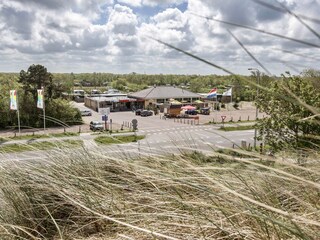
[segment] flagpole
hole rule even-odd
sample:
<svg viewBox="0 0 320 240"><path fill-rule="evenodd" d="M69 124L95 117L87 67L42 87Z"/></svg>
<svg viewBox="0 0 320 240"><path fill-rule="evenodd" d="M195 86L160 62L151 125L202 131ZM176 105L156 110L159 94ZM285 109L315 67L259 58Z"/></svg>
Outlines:
<svg viewBox="0 0 320 240"><path fill-rule="evenodd" d="M17 97L17 101L16 99L17 103L17 112L18 122L18 126L19 136L21 134L20 121L19 105L18 102L18 94L16 95Z"/></svg>
<svg viewBox="0 0 320 240"><path fill-rule="evenodd" d="M44 124L44 134L46 130L46 124L45 109L45 94L44 87L42 87L43 93L43 110Z"/></svg>

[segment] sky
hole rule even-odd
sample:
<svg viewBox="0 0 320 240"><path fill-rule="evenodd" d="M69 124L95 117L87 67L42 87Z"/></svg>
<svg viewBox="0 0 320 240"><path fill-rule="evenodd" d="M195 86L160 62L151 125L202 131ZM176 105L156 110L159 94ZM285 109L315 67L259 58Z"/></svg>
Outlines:
<svg viewBox="0 0 320 240"><path fill-rule="evenodd" d="M248 68L255 68L263 72L278 75L288 71L293 74L298 74L305 69L310 68L318 69L320 57L320 0L156 0L0 0L0 72L19 72L28 68L32 64L43 64L50 72L73 73L91 72L161 74L217 74L222 75L226 72L185 55L154 40L157 39L197 56L236 74L250 75ZM299 42L281 38L215 21L212 19L248 26L303 41Z"/></svg>

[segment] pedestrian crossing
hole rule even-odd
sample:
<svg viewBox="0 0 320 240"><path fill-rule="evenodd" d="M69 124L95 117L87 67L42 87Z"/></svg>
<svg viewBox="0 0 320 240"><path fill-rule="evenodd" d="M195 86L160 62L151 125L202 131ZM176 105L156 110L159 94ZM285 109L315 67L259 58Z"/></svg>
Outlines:
<svg viewBox="0 0 320 240"><path fill-rule="evenodd" d="M156 134L167 134L168 132L175 133L183 133L187 131L190 132L190 131L194 132L199 131L210 131L215 130L217 129L209 126L185 126L183 127L166 128L160 129L148 129L140 130L137 132L142 133L147 135Z"/></svg>

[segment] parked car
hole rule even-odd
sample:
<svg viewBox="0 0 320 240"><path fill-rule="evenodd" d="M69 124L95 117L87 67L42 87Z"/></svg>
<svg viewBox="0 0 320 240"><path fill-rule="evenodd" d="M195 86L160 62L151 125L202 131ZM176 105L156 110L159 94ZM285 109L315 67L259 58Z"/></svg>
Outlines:
<svg viewBox="0 0 320 240"><path fill-rule="evenodd" d="M152 116L153 114L153 112L149 110L145 110L141 111L141 114L140 115L144 117L147 116Z"/></svg>
<svg viewBox="0 0 320 240"><path fill-rule="evenodd" d="M91 121L90 124L90 130L95 131L102 131L103 129L103 124L101 122L97 121Z"/></svg>
<svg viewBox="0 0 320 240"><path fill-rule="evenodd" d="M135 111L135 115L141 115L141 111L142 113L143 109L138 109L136 110Z"/></svg>
<svg viewBox="0 0 320 240"><path fill-rule="evenodd" d="M206 115L210 115L210 107L206 107L208 108L201 108L200 110L200 114Z"/></svg>
<svg viewBox="0 0 320 240"><path fill-rule="evenodd" d="M184 114L193 115L197 115L198 114L197 110L188 110L184 112L186 113Z"/></svg>
<svg viewBox="0 0 320 240"><path fill-rule="evenodd" d="M81 111L81 116L92 116L92 112L89 110L81 110L80 113Z"/></svg>

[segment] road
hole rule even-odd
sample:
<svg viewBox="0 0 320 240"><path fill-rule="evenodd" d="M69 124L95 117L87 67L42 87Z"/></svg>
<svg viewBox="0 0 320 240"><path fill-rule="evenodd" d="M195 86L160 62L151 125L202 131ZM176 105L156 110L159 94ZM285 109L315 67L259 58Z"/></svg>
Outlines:
<svg viewBox="0 0 320 240"><path fill-rule="evenodd" d="M159 154L178 153L182 150L194 150L208 152L212 152L213 149L222 148L230 148L241 144L241 141L246 141L252 144L253 140L253 130L225 132L216 129L217 127L208 125L190 126L178 126L158 129L157 127L140 130L135 134L147 136L146 138L135 143L112 145L97 145L93 139L98 136L87 133L76 137L68 137L68 139L79 139L84 141L84 148L94 153L105 154L117 156L117 154L135 155L138 154ZM0 154L0 161L25 160L42 160L52 153L51 151L35 151L31 152L27 152L10 154ZM40 139L36 141L48 141L48 139Z"/></svg>
<svg viewBox="0 0 320 240"><path fill-rule="evenodd" d="M95 143L94 138L97 136L90 133L82 133L80 136L64 138L62 139L68 139L83 140L85 149L95 153L113 155L125 154L129 155L144 154L159 154L178 153L182 150L195 150L212 152L213 149L222 148L228 148L241 145L241 141L245 141L252 146L254 133L254 130L236 131L225 132L218 130L219 126L215 125L197 125L191 124L191 121L182 120L182 123L169 119L165 120L159 116L145 117L137 116L132 112L120 112L118 113L111 113L110 117L115 124L120 125L124 123L129 123L134 119L138 119L138 130L136 134L146 136L146 138L136 143L102 146ZM10 154L0 154L0 161L25 160L41 160L48 157L53 151L35 151ZM84 117L84 121L88 123L93 120L100 120L101 116L97 113L93 111L93 116L89 117ZM86 109L81 103L76 106L83 110ZM48 141L48 139L38 139L37 141ZM12 141L7 143L14 143Z"/></svg>

